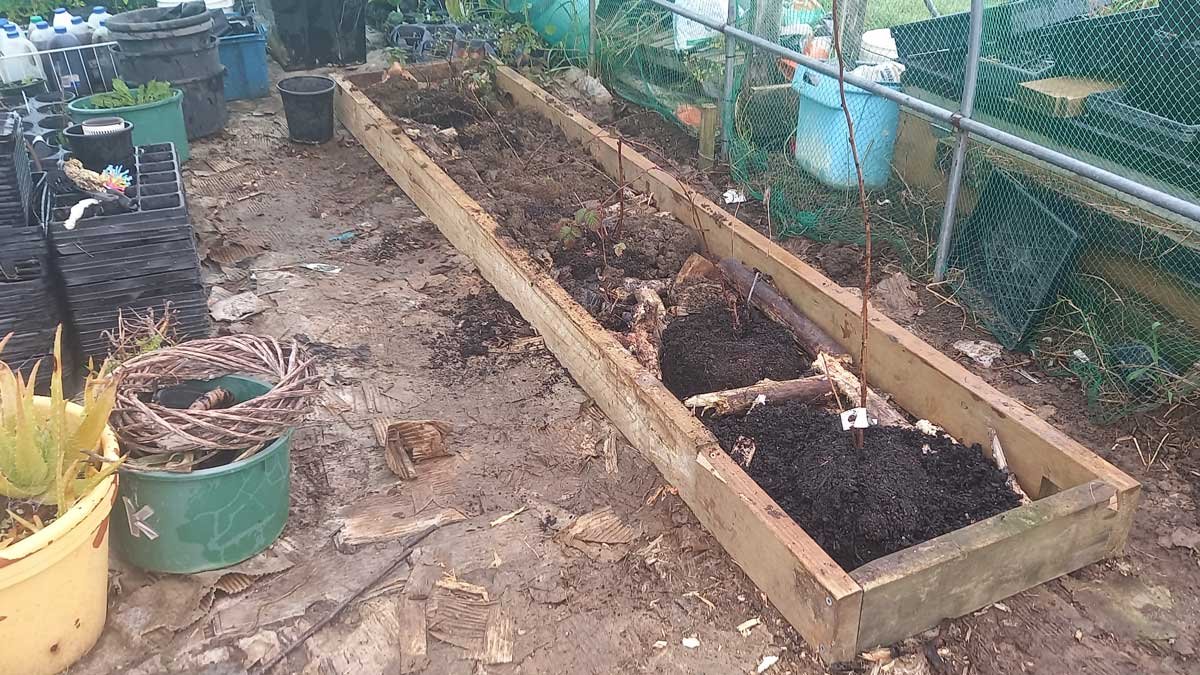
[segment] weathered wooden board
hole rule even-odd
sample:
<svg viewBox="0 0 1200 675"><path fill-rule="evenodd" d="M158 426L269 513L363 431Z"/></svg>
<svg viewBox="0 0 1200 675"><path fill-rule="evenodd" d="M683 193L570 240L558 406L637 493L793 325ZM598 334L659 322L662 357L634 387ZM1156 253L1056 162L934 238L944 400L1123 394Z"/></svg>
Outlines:
<svg viewBox="0 0 1200 675"><path fill-rule="evenodd" d="M873 383L910 411L936 421L958 437L990 447L988 429L996 429L1024 489L1040 500L846 573L715 444L715 440L676 399L523 252L500 234L496 223L352 84L341 80L335 102L340 119L452 243L475 261L481 273L541 332L548 347L637 449L653 461L711 532L800 633L827 661L851 658L858 649L908 636L947 616L957 616L1121 550L1125 542L1140 488L1137 483L886 318L873 319L870 336L875 362ZM857 342L859 300L627 147L622 151L624 176L682 221L697 228L712 255L735 258L768 274L789 300L846 348ZM518 103L538 111L583 145L612 176L618 175L616 140L511 70L499 68L496 82Z"/></svg>
<svg viewBox="0 0 1200 675"><path fill-rule="evenodd" d="M872 313L869 336L872 384L892 396L894 401L914 415L933 420L961 441L990 448L990 430L995 430L1008 454L1009 463L1023 488L1033 499L1099 478L1118 489L1122 531L1113 543L1118 548L1123 544L1138 497L1138 483L1012 399L880 313ZM697 229L710 253L722 257L731 257L768 275L776 287L801 311L853 354L861 338L861 298L836 284L635 151L624 150L618 160L616 138L509 68L497 69L496 83L516 104L534 109L552 121L568 137L578 141L610 175L617 175L617 161L623 162L623 173L635 188L653 195L658 207Z"/></svg>
<svg viewBox="0 0 1200 675"><path fill-rule="evenodd" d="M472 258L481 274L543 335L546 345L635 447L652 461L709 530L808 641L821 647L822 656L832 660L852 658L861 592L859 586L751 480L718 447L714 438L667 390L523 251L500 235L497 223L418 147L351 82L340 80L335 103L338 117L455 247Z"/></svg>
<svg viewBox="0 0 1200 675"><path fill-rule="evenodd" d="M1115 489L1105 482L1092 481L863 565L850 574L865 588L858 642L859 649L889 644L936 625L944 619L962 616L999 600L1102 559L1109 555L1109 535L1119 519Z"/></svg>

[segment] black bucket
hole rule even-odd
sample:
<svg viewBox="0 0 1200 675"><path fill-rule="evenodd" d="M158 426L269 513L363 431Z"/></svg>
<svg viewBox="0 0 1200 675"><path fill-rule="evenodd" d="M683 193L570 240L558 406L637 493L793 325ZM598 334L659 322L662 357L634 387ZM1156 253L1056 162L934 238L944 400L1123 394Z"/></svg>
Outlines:
<svg viewBox="0 0 1200 675"><path fill-rule="evenodd" d="M217 38L209 37L207 44L200 48L187 47L160 51L149 54L128 54L119 44L112 49L115 57L118 71L126 82L143 84L153 80L168 82L174 85L185 79L216 74L221 68Z"/></svg>
<svg viewBox="0 0 1200 675"><path fill-rule="evenodd" d="M118 120L122 123L120 130L98 134L88 134L84 132L84 124L76 124L64 129L63 134L72 153L85 167L93 171L101 172L109 165L120 166L128 170L133 170L135 159L132 137L133 124L120 118L107 118ZM84 123L91 125L106 118L100 118Z"/></svg>
<svg viewBox="0 0 1200 675"><path fill-rule="evenodd" d="M316 144L324 143L333 137L333 103L335 84L331 78L320 76L295 76L280 80L277 86L283 101L290 140L297 143Z"/></svg>
<svg viewBox="0 0 1200 675"><path fill-rule="evenodd" d="M203 1L185 3L168 8L150 8L120 13L109 19L107 25L112 38L131 59L144 55L184 49L204 49L211 34L213 22Z"/></svg>
<svg viewBox="0 0 1200 675"><path fill-rule="evenodd" d="M183 92L182 108L187 136L189 140L205 137L222 130L227 122L228 114L224 89L225 68L223 67L214 74L174 80L172 84Z"/></svg>

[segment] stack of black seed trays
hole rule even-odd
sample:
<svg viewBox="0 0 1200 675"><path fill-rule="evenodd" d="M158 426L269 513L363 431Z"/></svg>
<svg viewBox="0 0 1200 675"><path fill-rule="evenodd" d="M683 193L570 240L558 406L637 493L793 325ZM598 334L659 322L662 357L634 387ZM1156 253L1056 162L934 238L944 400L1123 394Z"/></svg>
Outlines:
<svg viewBox="0 0 1200 675"><path fill-rule="evenodd" d="M16 112L0 115L0 338L12 334L0 357L9 366L27 375L36 361L45 360L38 379L44 384L52 370L52 363L46 358L52 354L54 333L62 318L42 224L31 214L32 196L41 177L31 174L29 157L21 132L21 118Z"/></svg>
<svg viewBox="0 0 1200 675"><path fill-rule="evenodd" d="M110 349L109 334L116 329L122 313L154 311L157 317L168 308L174 315L173 327L179 340L210 336L207 308L178 159L173 144L138 146L132 184L125 192L136 204L134 212L81 218L71 230L65 227L71 207L85 195L61 190L54 195L49 233L72 322L83 357L101 361Z"/></svg>

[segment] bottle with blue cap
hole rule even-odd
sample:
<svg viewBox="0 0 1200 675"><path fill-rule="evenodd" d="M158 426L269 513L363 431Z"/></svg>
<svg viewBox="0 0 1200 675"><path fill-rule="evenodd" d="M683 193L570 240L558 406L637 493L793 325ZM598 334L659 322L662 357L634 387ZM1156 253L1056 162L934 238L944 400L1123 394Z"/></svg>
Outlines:
<svg viewBox="0 0 1200 675"><path fill-rule="evenodd" d="M91 13L87 19L87 23L93 32L93 42L100 42L94 38L95 32L101 27L102 23L112 16L104 6L94 6Z"/></svg>
<svg viewBox="0 0 1200 675"><path fill-rule="evenodd" d="M63 27L69 29L72 17L72 16L64 7L59 7L54 10L53 18L51 24L53 28Z"/></svg>
<svg viewBox="0 0 1200 675"><path fill-rule="evenodd" d="M68 31L67 27L55 26L54 34L49 44L51 50L65 50L53 52L50 56L57 84L62 90L75 93L78 97L91 94L81 50L77 49L81 45L79 39Z"/></svg>
<svg viewBox="0 0 1200 675"><path fill-rule="evenodd" d="M21 36L18 28L15 24L7 23L4 27L4 36L0 40L0 52L5 57L0 64L0 74L6 82L18 83L41 78L41 71L38 65L36 54L37 49L29 40Z"/></svg>
<svg viewBox="0 0 1200 675"><path fill-rule="evenodd" d="M80 44L85 46L91 44L92 40L91 34L92 30L82 17L74 16L71 21L71 24L67 31L79 40Z"/></svg>
<svg viewBox="0 0 1200 675"><path fill-rule="evenodd" d="M26 35L32 39L32 35L36 27L37 23L44 21L43 17L39 15L32 15L30 19L27 29Z"/></svg>

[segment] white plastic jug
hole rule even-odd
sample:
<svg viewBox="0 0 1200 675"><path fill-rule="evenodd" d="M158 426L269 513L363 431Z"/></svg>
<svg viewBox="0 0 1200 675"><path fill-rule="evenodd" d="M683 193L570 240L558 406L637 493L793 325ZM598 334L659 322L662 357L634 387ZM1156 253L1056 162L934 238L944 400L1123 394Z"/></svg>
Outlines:
<svg viewBox="0 0 1200 675"><path fill-rule="evenodd" d="M26 36L31 37L35 29L38 22L44 21L43 17L39 15L34 15L30 17L30 21L28 25L27 30Z"/></svg>
<svg viewBox="0 0 1200 675"><path fill-rule="evenodd" d="M111 16L104 6L94 6L92 11L87 20L87 24L92 29L93 33L99 29L103 22L112 17Z"/></svg>
<svg viewBox="0 0 1200 675"><path fill-rule="evenodd" d="M56 28L61 27L69 29L72 17L72 15L63 7L55 8L51 26L51 27Z"/></svg>
<svg viewBox="0 0 1200 675"><path fill-rule="evenodd" d="M21 37L15 26L9 26L0 44L0 52L5 57L0 68L6 82L19 82L41 78L42 74L36 56L37 49L28 39Z"/></svg>
<svg viewBox="0 0 1200 675"><path fill-rule="evenodd" d="M67 31L72 35L75 36L81 45L86 45L91 44L92 39L91 35L92 31L88 24L80 17L76 16L71 20L71 24Z"/></svg>

